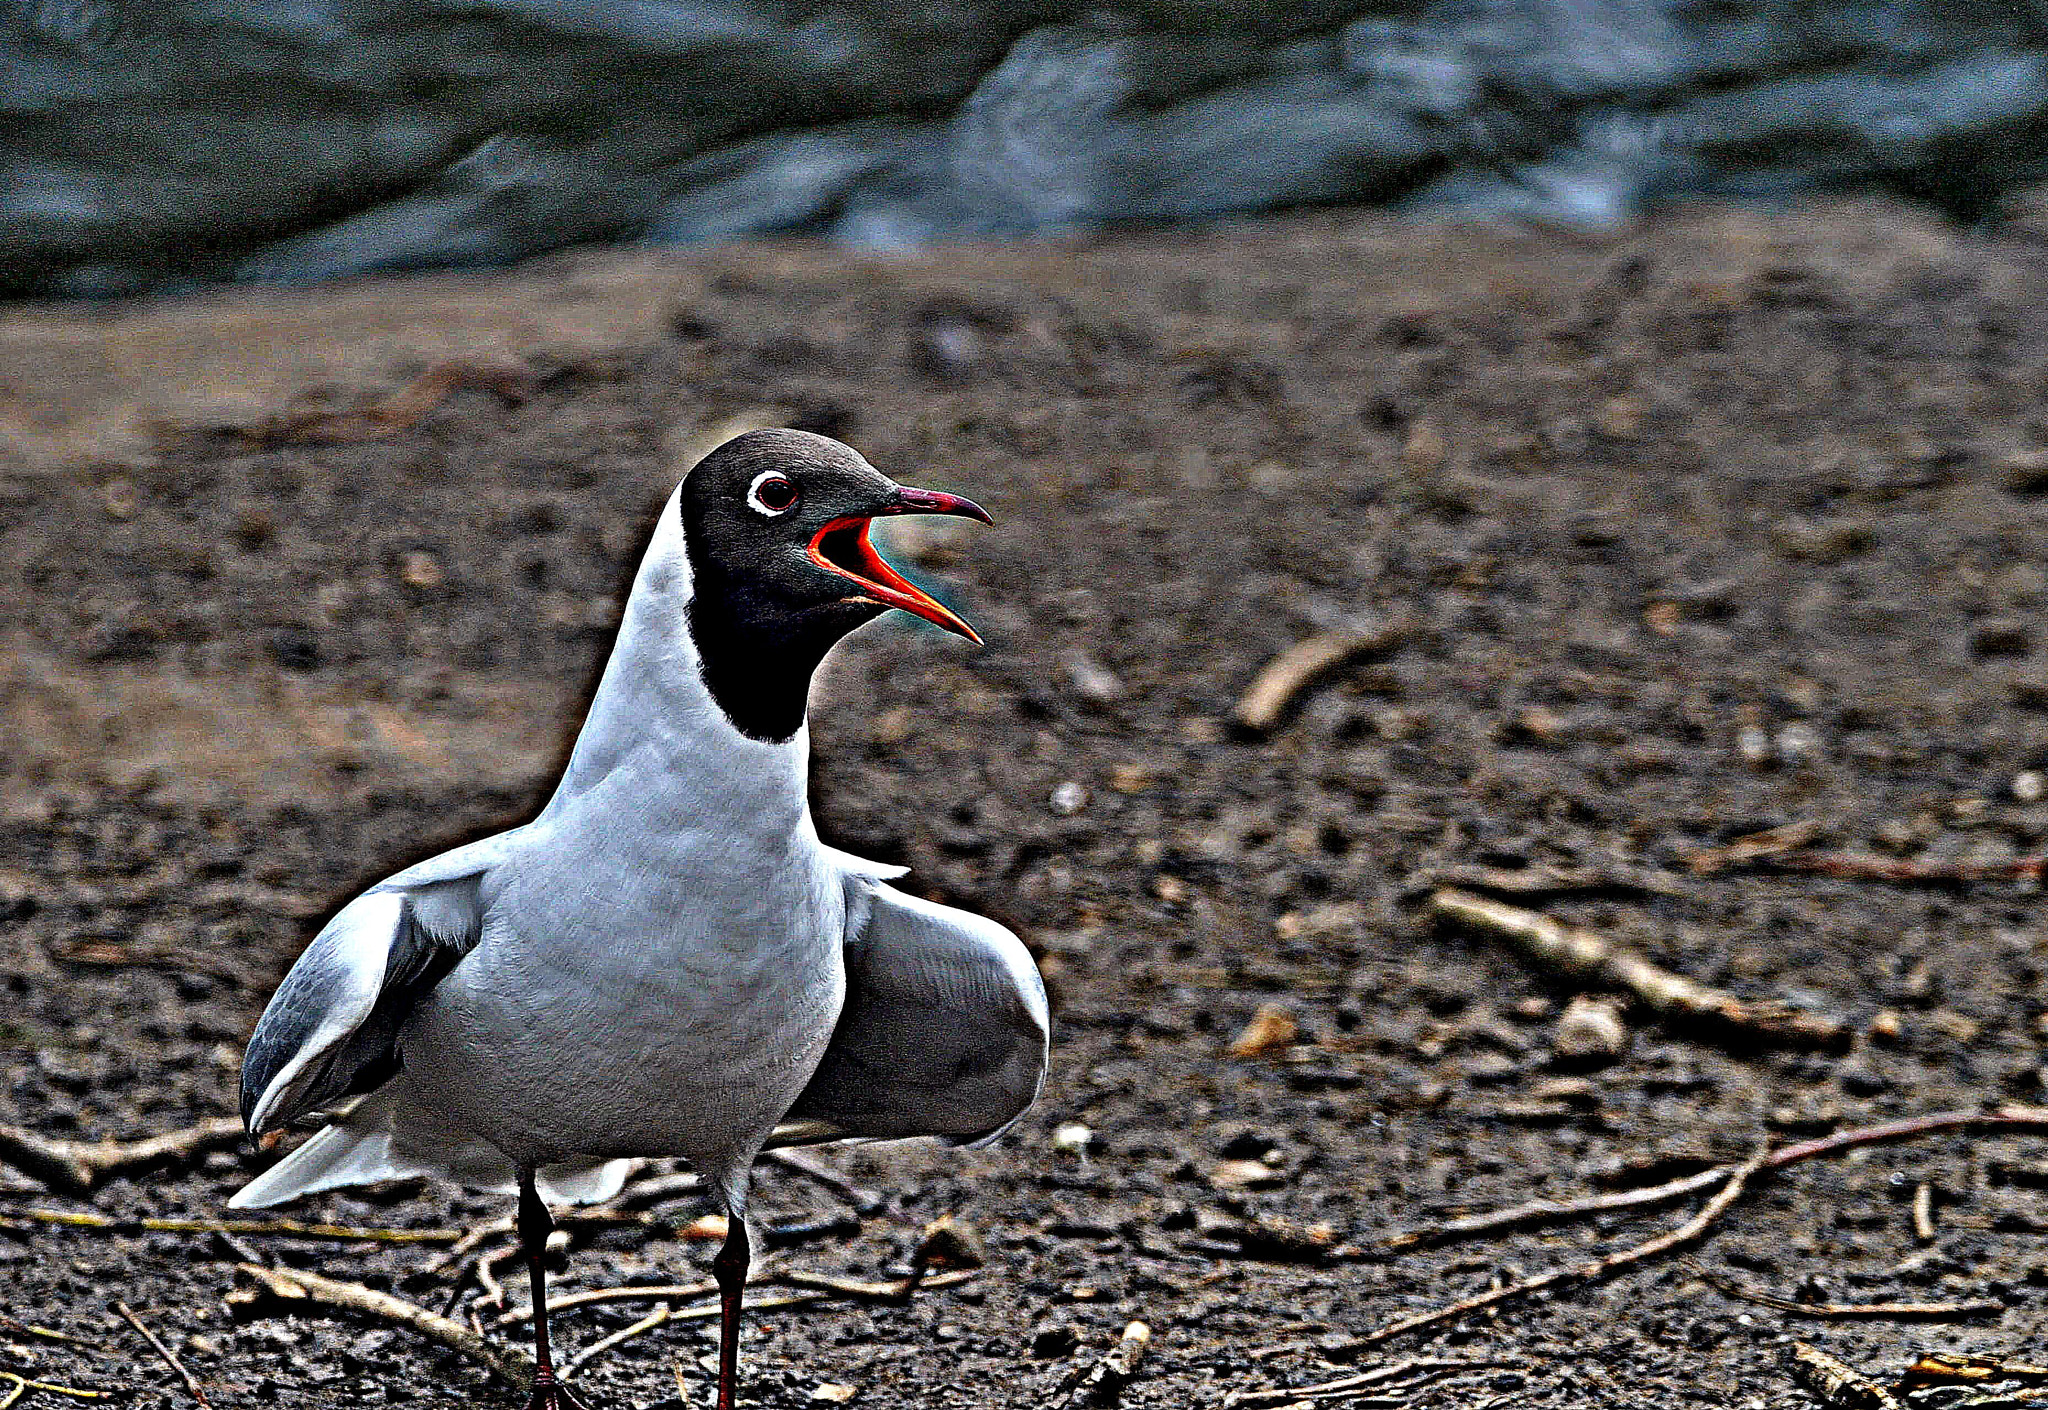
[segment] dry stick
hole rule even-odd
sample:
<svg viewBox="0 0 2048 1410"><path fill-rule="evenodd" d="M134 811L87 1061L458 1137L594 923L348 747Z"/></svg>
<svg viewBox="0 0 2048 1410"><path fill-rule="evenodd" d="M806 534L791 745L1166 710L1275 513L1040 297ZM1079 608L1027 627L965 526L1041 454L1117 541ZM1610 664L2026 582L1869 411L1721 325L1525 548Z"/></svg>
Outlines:
<svg viewBox="0 0 2048 1410"><path fill-rule="evenodd" d="M534 1373L531 1360L523 1352L495 1346L465 1327L391 1294L297 1270L288 1273L254 1264L239 1264L236 1269L257 1284L256 1289L241 1289L228 1295L231 1309L250 1309L265 1297L295 1308L319 1306L365 1314L399 1324L478 1363L509 1386L524 1392Z"/></svg>
<svg viewBox="0 0 2048 1410"><path fill-rule="evenodd" d="M1867 853L1794 851L1758 860L1772 870L1821 875L1843 879L1884 881L1912 884L1951 884L1984 881L2041 880L2048 867L2048 855L1987 862L1897 859Z"/></svg>
<svg viewBox="0 0 2048 1410"><path fill-rule="evenodd" d="M438 1273L460 1262L490 1238L513 1232L516 1223L510 1215L477 1226L464 1233L447 1249L425 1265L423 1272Z"/></svg>
<svg viewBox="0 0 2048 1410"><path fill-rule="evenodd" d="M1572 978L1627 990L1649 1009L1662 1017L1691 1020L1737 1031L1752 1041L1801 1048L1837 1048L1852 1037L1846 1024L1776 1004L1751 1002L1669 971L1586 930L1564 925L1543 914L1452 889L1443 889L1431 896L1434 914L1505 937L1539 965Z"/></svg>
<svg viewBox="0 0 2048 1410"><path fill-rule="evenodd" d="M1527 898L1579 894L1624 892L1676 896L1685 892L1679 879L1654 870L1618 867L1563 867L1540 865L1519 868L1458 864L1425 874L1407 889L1409 894L1446 887Z"/></svg>
<svg viewBox="0 0 2048 1410"><path fill-rule="evenodd" d="M1873 1319L1951 1321L2003 1314L2006 1304L1988 1300L1974 1300L1932 1303L1882 1302L1868 1303L1816 1303L1793 1300L1753 1290L1694 1263L1688 1265L1689 1271L1728 1296L1778 1310L1819 1319Z"/></svg>
<svg viewBox="0 0 2048 1410"><path fill-rule="evenodd" d="M0 1329L17 1334L37 1337L80 1346L96 1350L100 1349L100 1344L80 1337L38 1325L23 1322L5 1314L0 1314Z"/></svg>
<svg viewBox="0 0 2048 1410"><path fill-rule="evenodd" d="M196 1379L173 1352L151 1331L123 1301L116 1300L114 1307L119 1314L155 1351L159 1356L181 1380L192 1397L207 1410L211 1410L210 1402Z"/></svg>
<svg viewBox="0 0 2048 1410"><path fill-rule="evenodd" d="M1709 875L1731 867L1748 863L1804 847L1822 833L1824 827L1818 820L1803 820L1738 838L1723 846L1694 850L1683 858L1694 875Z"/></svg>
<svg viewBox="0 0 2048 1410"><path fill-rule="evenodd" d="M1456 1360L1428 1357L1414 1357L1406 1360L1311 1386L1230 1392L1222 1403L1226 1410L1241 1405L1262 1405L1275 1402L1286 1403L1296 1399L1328 1396L1380 1386L1414 1376L1434 1377L1466 1370L1507 1368L1523 1365L1520 1361L1490 1360Z"/></svg>
<svg viewBox="0 0 2048 1410"><path fill-rule="evenodd" d="M815 1292L819 1298L834 1297L865 1301L894 1301L900 1294L902 1283L858 1280L808 1271L764 1268L749 1276L748 1285L785 1284ZM584 1306L613 1303L658 1300L685 1301L716 1294L717 1284L707 1281L702 1283L634 1286L594 1289L548 1299L549 1314ZM979 1276L980 1270L960 1270L926 1277L921 1286L934 1289L956 1285ZM531 1320L531 1307L510 1308L497 1318L499 1326ZM678 1317L689 1317L694 1313L677 1312Z"/></svg>
<svg viewBox="0 0 2048 1410"><path fill-rule="evenodd" d="M1942 1385L2009 1379L2027 1381L2048 1380L2048 1367L2021 1362L1950 1351L1924 1352L1901 1376L1900 1383L1907 1386Z"/></svg>
<svg viewBox="0 0 2048 1410"><path fill-rule="evenodd" d="M1131 1321L1124 1329L1116 1346L1098 1360L1065 1396L1065 1403L1074 1406L1109 1406L1115 1404L1124 1389L1135 1376L1138 1365L1150 1342L1152 1334L1149 1326L1141 1321Z"/></svg>
<svg viewBox="0 0 2048 1410"><path fill-rule="evenodd" d="M1559 1269L1488 1291L1435 1310L1403 1318L1348 1344L1347 1348L1368 1346L1550 1287L1604 1279L1621 1270L1697 1240L1741 1197L1751 1176L1765 1167L1767 1156L1760 1155L1738 1167L1693 1218L1655 1238L1577 1266Z"/></svg>
<svg viewBox="0 0 2048 1410"><path fill-rule="evenodd" d="M1923 1181L1916 1186L1911 1208L1911 1214L1916 1241L1923 1243L1931 1243L1938 1237L1934 1219L1933 1186L1931 1182Z"/></svg>
<svg viewBox="0 0 2048 1410"><path fill-rule="evenodd" d="M1433 1311L1403 1319L1341 1346L1353 1350L1553 1286L1603 1278L1622 1268L1669 1251L1698 1237L1742 1194L1752 1174L1774 1172L1813 1159L1864 1147L1954 1131L2026 1131L2048 1134L2048 1108L2009 1106L1988 1111L1952 1110L1822 1136L1767 1152L1738 1167L1716 1167L1728 1181L1688 1223L1646 1242L1576 1267L1556 1270Z"/></svg>
<svg viewBox="0 0 2048 1410"><path fill-rule="evenodd" d="M85 1389L32 1379L10 1371L0 1370L0 1380L11 1381L14 1387L4 1398L0 1398L0 1410L6 1410L31 1390L86 1400L114 1399L125 1392Z"/></svg>
<svg viewBox="0 0 2048 1410"><path fill-rule="evenodd" d="M243 1125L237 1118L216 1118L185 1129L134 1141L86 1141L47 1137L20 1127L0 1124L0 1163L9 1164L60 1192L84 1195L113 1175L192 1158L211 1150L232 1146L243 1140Z"/></svg>
<svg viewBox="0 0 2048 1410"><path fill-rule="evenodd" d="M161 1218L125 1218L94 1213L33 1208L20 1212L19 1217L48 1225L122 1233L137 1231L263 1236L267 1235L342 1241L366 1241L397 1244L445 1243L460 1238L458 1231L438 1229L416 1230L309 1223L288 1219L258 1221Z"/></svg>
<svg viewBox="0 0 2048 1410"><path fill-rule="evenodd" d="M1500 1210L1461 1217L1435 1225L1400 1232L1384 1237L1382 1246L1391 1250L1444 1243L1519 1226L1563 1221L1589 1215L1669 1204L1722 1182L1728 1176L1727 1166L1717 1166L1659 1185L1566 1201L1538 1200Z"/></svg>
<svg viewBox="0 0 2048 1410"><path fill-rule="evenodd" d="M1794 1342L1791 1360L1793 1378L1834 1410L1900 1410L1900 1403L1890 1393L1841 1360L1804 1342Z"/></svg>
<svg viewBox="0 0 2048 1410"><path fill-rule="evenodd" d="M1320 634L1306 639L1282 651L1265 666L1237 702L1232 718L1239 728L1257 734L1267 734L1281 722L1301 694L1335 670L1364 656L1393 650L1406 638L1405 625L1389 624L1371 630Z"/></svg>
<svg viewBox="0 0 2048 1410"><path fill-rule="evenodd" d="M672 1318L674 1309L672 1303L662 1302L652 1313L627 1327L606 1336L579 1351L564 1363L559 1374L565 1379L571 1377L584 1365L627 1341L659 1326Z"/></svg>
<svg viewBox="0 0 2048 1410"><path fill-rule="evenodd" d="M872 1214L886 1202L886 1197L880 1192L860 1186L844 1175L805 1153L794 1149L780 1149L764 1152L763 1159L803 1175L838 1194L862 1214Z"/></svg>

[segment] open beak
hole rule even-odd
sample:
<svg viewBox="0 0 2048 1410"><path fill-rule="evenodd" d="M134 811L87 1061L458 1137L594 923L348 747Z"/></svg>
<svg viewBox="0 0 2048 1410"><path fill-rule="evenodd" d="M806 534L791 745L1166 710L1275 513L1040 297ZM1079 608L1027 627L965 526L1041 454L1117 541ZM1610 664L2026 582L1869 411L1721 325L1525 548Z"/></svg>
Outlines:
<svg viewBox="0 0 2048 1410"><path fill-rule="evenodd" d="M887 503L868 516L845 516L827 523L812 539L807 552L817 565L849 580L861 590L858 595L888 607L900 608L979 644L982 640L968 623L896 572L873 548L867 535L873 518L909 514L937 514L973 518L988 525L991 516L969 499L944 493L898 486Z"/></svg>

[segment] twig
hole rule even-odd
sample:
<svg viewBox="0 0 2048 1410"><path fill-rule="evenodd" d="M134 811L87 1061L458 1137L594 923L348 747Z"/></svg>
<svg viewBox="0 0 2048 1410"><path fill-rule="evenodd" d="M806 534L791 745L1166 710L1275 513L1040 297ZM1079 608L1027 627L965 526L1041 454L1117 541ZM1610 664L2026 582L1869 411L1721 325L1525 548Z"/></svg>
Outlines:
<svg viewBox="0 0 2048 1410"><path fill-rule="evenodd" d="M1974 1300L1933 1303L1877 1302L1873 1303L1812 1303L1783 1298L1753 1290L1694 1263L1689 1268L1701 1279L1731 1297L1794 1314L1821 1319L1877 1319L1947 1321L1998 1315L2006 1310L2005 1304L1988 1300Z"/></svg>
<svg viewBox="0 0 2048 1410"><path fill-rule="evenodd" d="M524 1392L532 1379L532 1362L523 1352L495 1346L466 1327L391 1294L297 1270L287 1273L254 1264L239 1264L236 1268L257 1286L231 1291L227 1300L231 1308L244 1315L254 1315L265 1297L291 1308L319 1306L369 1315L407 1328L476 1362L504 1383Z"/></svg>
<svg viewBox="0 0 2048 1410"><path fill-rule="evenodd" d="M1767 1157L1762 1154L1734 1169L1725 1183L1691 1219L1659 1236L1583 1264L1520 1280L1432 1311L1400 1319L1349 1344L1361 1348L1555 1286L1605 1279L1628 1267L1696 1241L1741 1197L1752 1175L1764 1168Z"/></svg>
<svg viewBox="0 0 2048 1410"><path fill-rule="evenodd" d="M1367 1371L1304 1387L1235 1391L1227 1395L1222 1403L1224 1410L1237 1406L1255 1406L1336 1397L1418 1377L1431 1378L1461 1371L1512 1367L1524 1364L1518 1361L1494 1360L1453 1360L1429 1357L1414 1357Z"/></svg>
<svg viewBox="0 0 2048 1410"><path fill-rule="evenodd" d="M32 1379L10 1371L0 1370L0 1380L13 1382L13 1389L0 1399L0 1410L6 1410L31 1390L85 1400L115 1399L125 1392L85 1389Z"/></svg>
<svg viewBox="0 0 2048 1410"><path fill-rule="evenodd" d="M1991 1357L1945 1351L1922 1353L1899 1379L1905 1386L1942 1385L1994 1380L2048 1381L2048 1367Z"/></svg>
<svg viewBox="0 0 2048 1410"><path fill-rule="evenodd" d="M834 1275L786 1268L770 1280L798 1287L822 1291L840 1297L864 1301L897 1301L902 1297L903 1282L894 1280L884 1282L851 1279ZM964 1269L923 1277L917 1285L924 1289L937 1289L955 1285L979 1277L980 1269Z"/></svg>
<svg viewBox="0 0 2048 1410"><path fill-rule="evenodd" d="M1642 893L1667 896L1684 894L1684 888L1677 878L1662 872L1643 868L1534 865L1520 868L1459 864L1419 874L1403 890L1410 897L1423 891L1447 887L1522 898L1579 894L1620 893Z"/></svg>
<svg viewBox="0 0 2048 1410"><path fill-rule="evenodd" d="M2048 867L2048 856L2035 856L1997 861L1965 861L1900 859L1859 852L1793 851L1760 860L1768 869L1856 880L1869 880L1913 884L1959 884L1982 881L2041 880Z"/></svg>
<svg viewBox="0 0 2048 1410"><path fill-rule="evenodd" d="M237 1118L217 1118L180 1130L129 1142L108 1140L93 1142L44 1136L20 1127L0 1123L0 1159L59 1192L84 1195L112 1176L185 1160L212 1150L232 1146L243 1140L243 1126Z"/></svg>
<svg viewBox="0 0 2048 1410"><path fill-rule="evenodd" d="M1064 1403L1074 1406L1110 1406L1115 1404L1134 1375L1152 1337L1150 1326L1141 1321L1131 1321L1124 1329L1116 1346L1100 1358L1067 1392Z"/></svg>
<svg viewBox="0 0 2048 1410"><path fill-rule="evenodd" d="M32 1336L98 1350L100 1344L87 1339L38 1325L23 1322L5 1314L0 1314L0 1328L18 1335Z"/></svg>
<svg viewBox="0 0 2048 1410"><path fill-rule="evenodd" d="M165 1218L127 1218L84 1212L33 1208L20 1212L18 1217L47 1225L122 1233L137 1231L220 1234L242 1236L277 1236L353 1242L363 1241L399 1244L417 1244L453 1241L460 1237L458 1231L438 1229L415 1230L308 1223L289 1219L256 1221Z"/></svg>
<svg viewBox="0 0 2048 1410"><path fill-rule="evenodd" d="M1808 819L1740 837L1725 845L1691 851L1683 858L1694 875L1709 875L1723 870L1804 847L1823 832L1822 822Z"/></svg>
<svg viewBox="0 0 2048 1410"><path fill-rule="evenodd" d="M462 1234L449 1248L425 1265L423 1272L438 1273L460 1262L490 1238L514 1232L515 1220L509 1215L479 1225Z"/></svg>
<svg viewBox="0 0 2048 1410"><path fill-rule="evenodd" d="M1527 956L1546 968L1573 978L1625 989L1647 1008L1663 1017L1689 1020L1735 1031L1751 1041L1802 1048L1839 1048L1852 1036L1846 1024L1781 1005L1751 1002L1669 971L1588 931L1565 925L1537 912L1447 888L1434 893L1430 904L1436 915L1508 938Z"/></svg>
<svg viewBox="0 0 2048 1410"><path fill-rule="evenodd" d="M1524 1225L1560 1222L1584 1216L1671 1203L1723 1182L1729 1172L1727 1166L1717 1166L1659 1185L1566 1201L1538 1200L1500 1210L1456 1218L1436 1225L1399 1232L1385 1237L1381 1245L1389 1250L1434 1245Z"/></svg>
<svg viewBox="0 0 2048 1410"><path fill-rule="evenodd" d="M475 1266L476 1279L493 1307L502 1309L505 1305L506 1290L495 1274L495 1265L517 1256L519 1250L515 1247L497 1251L479 1258Z"/></svg>
<svg viewBox="0 0 2048 1410"><path fill-rule="evenodd" d="M1934 1188L1931 1182L1923 1181L1916 1186L1911 1208L1911 1214L1916 1241L1923 1243L1931 1243L1938 1237L1934 1217Z"/></svg>
<svg viewBox="0 0 2048 1410"><path fill-rule="evenodd" d="M2029 1131L2048 1134L2048 1108L2009 1106L1987 1111L1951 1110L1840 1132L1779 1148L1736 1167L1717 1167L1712 1173L1726 1176L1726 1181L1695 1217L1677 1228L1641 1244L1574 1267L1555 1270L1425 1313L1417 1314L1330 1349L1355 1350L1550 1287L1604 1278L1623 1268L1695 1241L1741 1196L1753 1175L1775 1172L1806 1161L1864 1147L1955 1131Z"/></svg>
<svg viewBox="0 0 2048 1410"><path fill-rule="evenodd" d="M1794 1341L1790 1369L1795 1380L1835 1410L1900 1410L1900 1402L1884 1389L1841 1360L1807 1343Z"/></svg>
<svg viewBox="0 0 2048 1410"><path fill-rule="evenodd" d="M671 1320L674 1311L672 1303L662 1302L652 1313L626 1327L604 1337L579 1351L565 1362L559 1374L565 1379L572 1376L586 1364L629 1340Z"/></svg>
<svg viewBox="0 0 2048 1410"><path fill-rule="evenodd" d="M1317 634L1287 648L1269 661L1239 699L1232 715L1238 728L1254 734L1266 734L1280 724L1299 697L1312 686L1337 669L1363 656L1394 650L1405 639L1406 627L1391 623L1373 630Z"/></svg>
<svg viewBox="0 0 2048 1410"><path fill-rule="evenodd" d="M180 1379L193 1398L206 1410L211 1410L210 1402L197 1380L165 1343L156 1336L123 1301L117 1300L113 1304L116 1311L154 1349L157 1354Z"/></svg>
<svg viewBox="0 0 2048 1410"><path fill-rule="evenodd" d="M681 1172L654 1176L626 1186L610 1203L621 1208L655 1204L698 1193L703 1189L703 1180L695 1172Z"/></svg>
<svg viewBox="0 0 2048 1410"><path fill-rule="evenodd" d="M902 1283L856 1280L821 1273L770 1268L757 1269L748 1279L749 1286L781 1283L815 1292L820 1296L869 1301L894 1301L900 1294ZM714 1295L718 1290L716 1283L708 1280L700 1283L633 1286L586 1290L547 1300L550 1314L586 1305L658 1300L683 1302ZM978 1276L979 1270L962 1270L929 1276L921 1286L933 1289L956 1285ZM508 1309L495 1320L501 1326L531 1320L531 1306ZM687 1317L693 1314L677 1312L676 1317Z"/></svg>
<svg viewBox="0 0 2048 1410"><path fill-rule="evenodd" d="M873 1214L886 1203L886 1196L880 1192L860 1186L841 1173L804 1152L793 1149L780 1149L764 1152L763 1159L803 1175L839 1195L863 1215Z"/></svg>

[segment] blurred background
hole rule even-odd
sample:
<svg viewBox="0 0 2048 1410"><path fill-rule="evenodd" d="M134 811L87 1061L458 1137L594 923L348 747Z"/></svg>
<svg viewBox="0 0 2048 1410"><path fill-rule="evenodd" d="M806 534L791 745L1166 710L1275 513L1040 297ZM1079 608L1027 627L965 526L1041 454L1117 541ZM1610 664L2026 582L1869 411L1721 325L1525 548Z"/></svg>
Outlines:
<svg viewBox="0 0 2048 1410"><path fill-rule="evenodd" d="M1696 1204L1458 1240L1402 1236L1481 1209L1644 1186L1873 1123L2043 1097L2048 815L2048 76L2048 11L2017 4L1561 3L873 7L545 3L20 3L0 8L0 868L0 1372L179 1404L189 1390L107 1305L124 1299L221 1407L492 1403L478 1366L375 1318L284 1316L233 1265L256 1260L383 1289L496 1334L500 1200L436 1186L336 1192L288 1212L330 1232L215 1228L226 1195L268 1160L237 1142L233 1075L261 1004L324 916L398 866L532 815L561 765L656 509L695 458L740 430L785 423L844 438L901 481L973 495L997 526L897 520L883 549L982 630L982 651L905 619L863 630L828 662L814 697L815 814L829 841L912 869L921 892L1004 919L1032 945L1057 1002L1053 1079L1039 1108L992 1150L873 1147L824 1154L856 1193L771 1165L757 1197L789 1266L861 1281L901 1276L949 1213L984 1271L903 1302L842 1299L762 1314L748 1332L748 1393L766 1406L1204 1405L1431 1357L1373 1403L1387 1407L1793 1405L1792 1344L1811 1340L1888 1381L1924 1349L2039 1360L2048 1311L2048 1162L2034 1139L1951 1133L1787 1171L1683 1260L1367 1347L1355 1339L1408 1314L1647 1238ZM1435 904L1447 885L1554 916L1775 1018L1761 1029L1676 1020L1608 978L1565 975ZM670 1184L572 1234L562 1290L701 1279L712 1246L686 1235L699 1207ZM578 1371L598 1406L706 1404L703 1324L678 1316ZM1138 1375L1072 1391L1137 1320L1154 1331ZM607 1303L557 1321L571 1355L646 1312ZM1944 1305L1936 1321L1813 1314L1824 1303Z"/></svg>
<svg viewBox="0 0 2048 1410"><path fill-rule="evenodd" d="M19 293L110 294L211 279L305 280L375 270L495 264L599 240L681 247L771 231L816 231L849 248L899 250L943 239L998 240L1320 203L1373 201L1406 210L1528 215L1603 230L1663 201L1698 196L1782 197L1818 189L1877 186L1974 222L2044 174L2048 25L2036 6L1979 0L1458 0L1377 5L1176 3L1099 7L957 1L926 6L705 3L127 3L123 0L20 0L0 22L0 287Z"/></svg>

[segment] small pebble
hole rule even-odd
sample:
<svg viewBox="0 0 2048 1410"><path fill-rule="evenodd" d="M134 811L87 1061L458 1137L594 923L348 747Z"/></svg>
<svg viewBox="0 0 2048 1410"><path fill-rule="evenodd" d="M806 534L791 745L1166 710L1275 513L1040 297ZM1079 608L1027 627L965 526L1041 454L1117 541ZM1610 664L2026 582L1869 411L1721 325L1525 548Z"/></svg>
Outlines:
<svg viewBox="0 0 2048 1410"><path fill-rule="evenodd" d="M1059 783L1052 791L1049 798L1050 809L1056 816L1071 817L1081 812L1087 804L1089 797L1087 789L1078 782L1069 780Z"/></svg>
<svg viewBox="0 0 2048 1410"><path fill-rule="evenodd" d="M1772 742L1768 733L1761 725L1750 724L1739 728L1736 738L1736 749L1743 762L1754 768L1763 768L1773 760Z"/></svg>
<svg viewBox="0 0 2048 1410"><path fill-rule="evenodd" d="M1269 1056L1293 1046L1299 1038L1299 1026L1294 1016L1286 1007L1268 1002L1262 1005L1230 1045L1229 1052L1232 1057L1253 1058Z"/></svg>
<svg viewBox="0 0 2048 1410"><path fill-rule="evenodd" d="M1064 654L1062 662L1069 681L1077 695L1087 704L1100 707L1112 704L1124 695L1124 685L1116 674L1083 649L1076 648Z"/></svg>
<svg viewBox="0 0 2048 1410"><path fill-rule="evenodd" d="M851 1401L857 1393L857 1387L849 1384L825 1382L814 1387L809 1394L809 1399L816 1402L840 1404Z"/></svg>
<svg viewBox="0 0 2048 1410"><path fill-rule="evenodd" d="M1789 766L1796 766L1812 762L1820 754L1821 742L1818 733L1812 726L1803 722L1793 722L1782 727L1778 732L1776 740L1776 752L1780 761Z"/></svg>
<svg viewBox="0 0 2048 1410"><path fill-rule="evenodd" d="M442 566L433 554L422 550L412 550L403 555L400 562L400 577L408 586L421 591L429 590L438 586L445 580Z"/></svg>
<svg viewBox="0 0 2048 1410"><path fill-rule="evenodd" d="M1077 1155L1084 1154L1093 1143L1095 1135L1093 1129L1083 1123L1069 1122L1057 1126L1052 1133L1051 1142L1054 1149L1064 1153Z"/></svg>
<svg viewBox="0 0 2048 1410"><path fill-rule="evenodd" d="M1582 995L1573 998L1558 1019L1552 1035L1552 1053L1557 1060L1571 1065L1590 1066L1610 1063L1621 1056L1628 1044L1628 1031L1621 1017L1619 1005L1611 1000Z"/></svg>
<svg viewBox="0 0 2048 1410"><path fill-rule="evenodd" d="M2012 794L2016 801L2025 804L2033 804L2041 801L2044 796L2048 796L2048 780L2041 772L2034 770L2024 770L2014 776L2010 785Z"/></svg>

